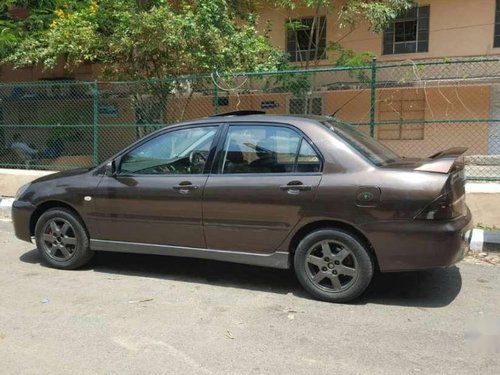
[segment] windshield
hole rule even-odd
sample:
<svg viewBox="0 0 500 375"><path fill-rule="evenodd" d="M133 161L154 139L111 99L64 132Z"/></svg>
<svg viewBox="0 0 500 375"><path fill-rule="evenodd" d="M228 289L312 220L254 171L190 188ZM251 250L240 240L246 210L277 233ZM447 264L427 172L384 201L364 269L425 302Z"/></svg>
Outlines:
<svg viewBox="0 0 500 375"><path fill-rule="evenodd" d="M327 127L370 161L377 166L382 166L395 161L400 158L398 155L378 141L364 133L354 128L355 127L337 120L331 119L332 120L323 121L322 124Z"/></svg>

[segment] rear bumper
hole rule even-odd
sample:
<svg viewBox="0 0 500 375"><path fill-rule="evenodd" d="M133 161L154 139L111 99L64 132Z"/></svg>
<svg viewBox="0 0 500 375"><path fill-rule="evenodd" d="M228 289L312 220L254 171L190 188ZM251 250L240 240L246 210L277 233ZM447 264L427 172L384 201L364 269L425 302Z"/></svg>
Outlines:
<svg viewBox="0 0 500 375"><path fill-rule="evenodd" d="M369 234L368 238L374 248L381 272L418 270L450 266L462 260L467 250L470 239L470 231L472 227L472 215L467 207L467 215L448 221L416 220L406 222L374 223L363 226L362 230Z"/></svg>
<svg viewBox="0 0 500 375"><path fill-rule="evenodd" d="M13 202L12 209L12 219L15 233L16 237L24 241L31 242L30 224L30 220L33 213L35 209L35 206L28 202L18 201L17 200Z"/></svg>

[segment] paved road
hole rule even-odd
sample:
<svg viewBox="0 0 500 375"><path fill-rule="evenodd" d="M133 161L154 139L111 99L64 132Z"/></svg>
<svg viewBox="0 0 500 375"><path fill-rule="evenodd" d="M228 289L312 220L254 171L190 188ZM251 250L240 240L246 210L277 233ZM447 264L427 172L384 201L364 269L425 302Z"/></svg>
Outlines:
<svg viewBox="0 0 500 375"><path fill-rule="evenodd" d="M492 354L492 344L482 349L474 344L479 323L500 316L500 268L485 264L462 263L449 269L415 273L380 275L362 299L354 305L337 305L310 300L302 291L291 272L198 260L121 254L100 254L91 267L78 271L59 271L42 266L33 245L14 240L10 222L0 222L0 365L2 374L37 373L65 374L69 373L110 374L137 373L163 374L167 373L232 374L262 373L285 374L355 374L422 373L477 374L500 373L499 354Z"/></svg>

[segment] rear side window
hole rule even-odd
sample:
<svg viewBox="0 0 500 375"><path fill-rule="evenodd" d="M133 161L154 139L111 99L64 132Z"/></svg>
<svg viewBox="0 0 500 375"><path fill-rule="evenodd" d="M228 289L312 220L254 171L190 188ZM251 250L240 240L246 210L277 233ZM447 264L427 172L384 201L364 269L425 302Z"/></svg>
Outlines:
<svg viewBox="0 0 500 375"><path fill-rule="evenodd" d="M304 139L302 139L300 149L297 157L297 161L296 172L320 172L321 168L321 161L316 152L308 142Z"/></svg>
<svg viewBox="0 0 500 375"><path fill-rule="evenodd" d="M224 145L222 156L222 173L226 174L245 173L283 173L306 172L319 172L321 168L320 159L312 147L303 138L301 134L287 127L258 125L251 126L230 126Z"/></svg>
<svg viewBox="0 0 500 375"><path fill-rule="evenodd" d="M337 135L349 145L376 166L382 166L393 162L399 158L399 156L380 142L372 138L368 135L356 129L352 126L333 119L332 120L324 121L321 123Z"/></svg>

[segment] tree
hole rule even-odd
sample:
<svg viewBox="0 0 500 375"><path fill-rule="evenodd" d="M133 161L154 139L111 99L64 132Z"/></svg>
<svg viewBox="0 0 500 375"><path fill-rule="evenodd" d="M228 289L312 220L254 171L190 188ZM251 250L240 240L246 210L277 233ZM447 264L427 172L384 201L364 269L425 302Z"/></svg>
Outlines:
<svg viewBox="0 0 500 375"><path fill-rule="evenodd" d="M300 31L302 38L307 37L306 55L298 53L300 65L305 68L317 63L321 53L318 39L326 26L321 20L323 16L331 13L338 6L340 25L353 30L362 20L368 20L371 31L380 32L399 13L414 5L414 0L286 0L250 1L246 0L6 0L0 7L0 61L13 63L16 67L40 64L47 68L53 68L62 56L68 69L84 63L100 63L113 78L137 79L142 78L162 78L167 75L194 74L216 70L223 72L265 70L283 67L283 55L270 44L267 34L257 34L255 10L262 4L267 3L287 11L287 28L296 39ZM8 16L8 8L15 4L29 7L30 13L26 20L15 20ZM312 22L306 24L292 17L293 13L301 4L314 10ZM347 59L337 40L330 43L329 48L341 54L341 63L348 63L355 58Z"/></svg>
<svg viewBox="0 0 500 375"><path fill-rule="evenodd" d="M317 41L325 26L321 19L322 15L331 13L339 0L264 0L260 1L237 0L7 0L0 9L0 60L16 67L39 65L51 69L63 60L67 70L89 63L100 64L104 75L113 79L133 80L148 79L151 92L164 104L165 98L173 92L183 92L190 95L197 90L203 89L199 80L175 79L168 80L164 78L190 74L228 73L246 71L263 71L280 69L286 66L286 54L272 46L267 33L257 33L255 10L260 4L268 3L288 10L287 27L293 32L308 30L306 59L300 61L301 67L308 68L311 63L316 64L320 51ZM379 31L400 12L413 5L413 0L348 0L341 3L339 23L350 28L356 27L361 20L368 20L371 30ZM367 54L358 55L342 48L339 43L331 43L329 47L339 55L338 61L344 64L361 64L367 59ZM306 25L292 18L293 11L302 4L315 10L311 23ZM29 16L22 21L9 17L9 7L13 4L29 7ZM307 82L314 88L314 74Z"/></svg>
<svg viewBox="0 0 500 375"><path fill-rule="evenodd" d="M48 68L53 68L62 56L68 69L87 63L97 63L102 65L106 74L114 78L129 79L162 78L175 75L204 73L216 70L222 72L266 70L280 68L285 63L281 52L272 47L266 35L258 35L255 24L255 17L249 17L244 23L238 23L234 11L225 0L170 1L160 0L141 1L131 0L91 0L87 1L75 1L54 10L53 17L47 25L46 19L42 20L38 29L29 29L20 39L16 49L3 59L17 67L40 64ZM25 22L29 24L33 20L29 17Z"/></svg>
<svg viewBox="0 0 500 375"><path fill-rule="evenodd" d="M325 31L326 23L322 21L324 17L332 13L338 7L338 18L339 26L348 29L350 33L364 21L368 22L369 30L377 33L383 31L385 27L401 13L416 5L415 0L306 0L299 1L293 0L271 0L272 5L286 10L287 16L286 26L289 32L289 37L298 38L299 34L307 46L304 54L296 53L301 67L308 68L312 62L315 66L322 53L319 38ZM354 60L355 55L341 48L341 41L330 41L328 48L340 54L339 60L343 63L349 62L346 58L345 52ZM304 6L313 10L313 15L307 19L307 23L300 19L296 19L292 16L299 6ZM296 40L296 49L302 44Z"/></svg>
<svg viewBox="0 0 500 375"><path fill-rule="evenodd" d="M235 9L224 0L167 1L163 0L86 0L69 2L65 4L54 3L51 17L38 16L37 28L31 27L36 13L40 14L40 8L35 8L35 12L24 21L25 29L15 48L3 59L16 67L36 65L53 68L63 59L66 68L70 70L83 64L92 63L99 64L103 69L103 75L114 80L148 80L133 90L140 123L150 123L152 118L164 117L168 97L178 92L189 98L194 92L202 90L212 82L194 78L171 78L187 75L249 71L262 71L279 69L284 66L286 61L282 52L272 46L266 34L257 33L255 17L249 16L242 22L235 13Z"/></svg>
<svg viewBox="0 0 500 375"><path fill-rule="evenodd" d="M271 4L286 11L287 17L286 26L289 38L295 39L291 45L295 45L295 51L289 51L293 61L298 63L298 68L307 69L311 66L317 66L321 60L326 57L326 52L331 51L335 57L332 61L335 66L363 66L368 65L373 55L370 51L356 52L343 47L341 41L323 41L322 37L326 34L326 16L331 14L338 7L338 18L339 26L347 29L347 33L344 37L354 30L362 22L367 22L370 31L377 32L383 31L387 25L401 13L415 5L415 0L304 0L300 1L292 0L270 0ZM283 76L279 78L284 86L294 88L295 97L303 99L304 113L311 113L312 103L308 95L315 90L316 73L310 74L294 74L290 76ZM305 19L298 19L294 17L296 9L300 6L304 6L313 10L312 16ZM362 79L363 72L351 73L358 74L358 79Z"/></svg>

